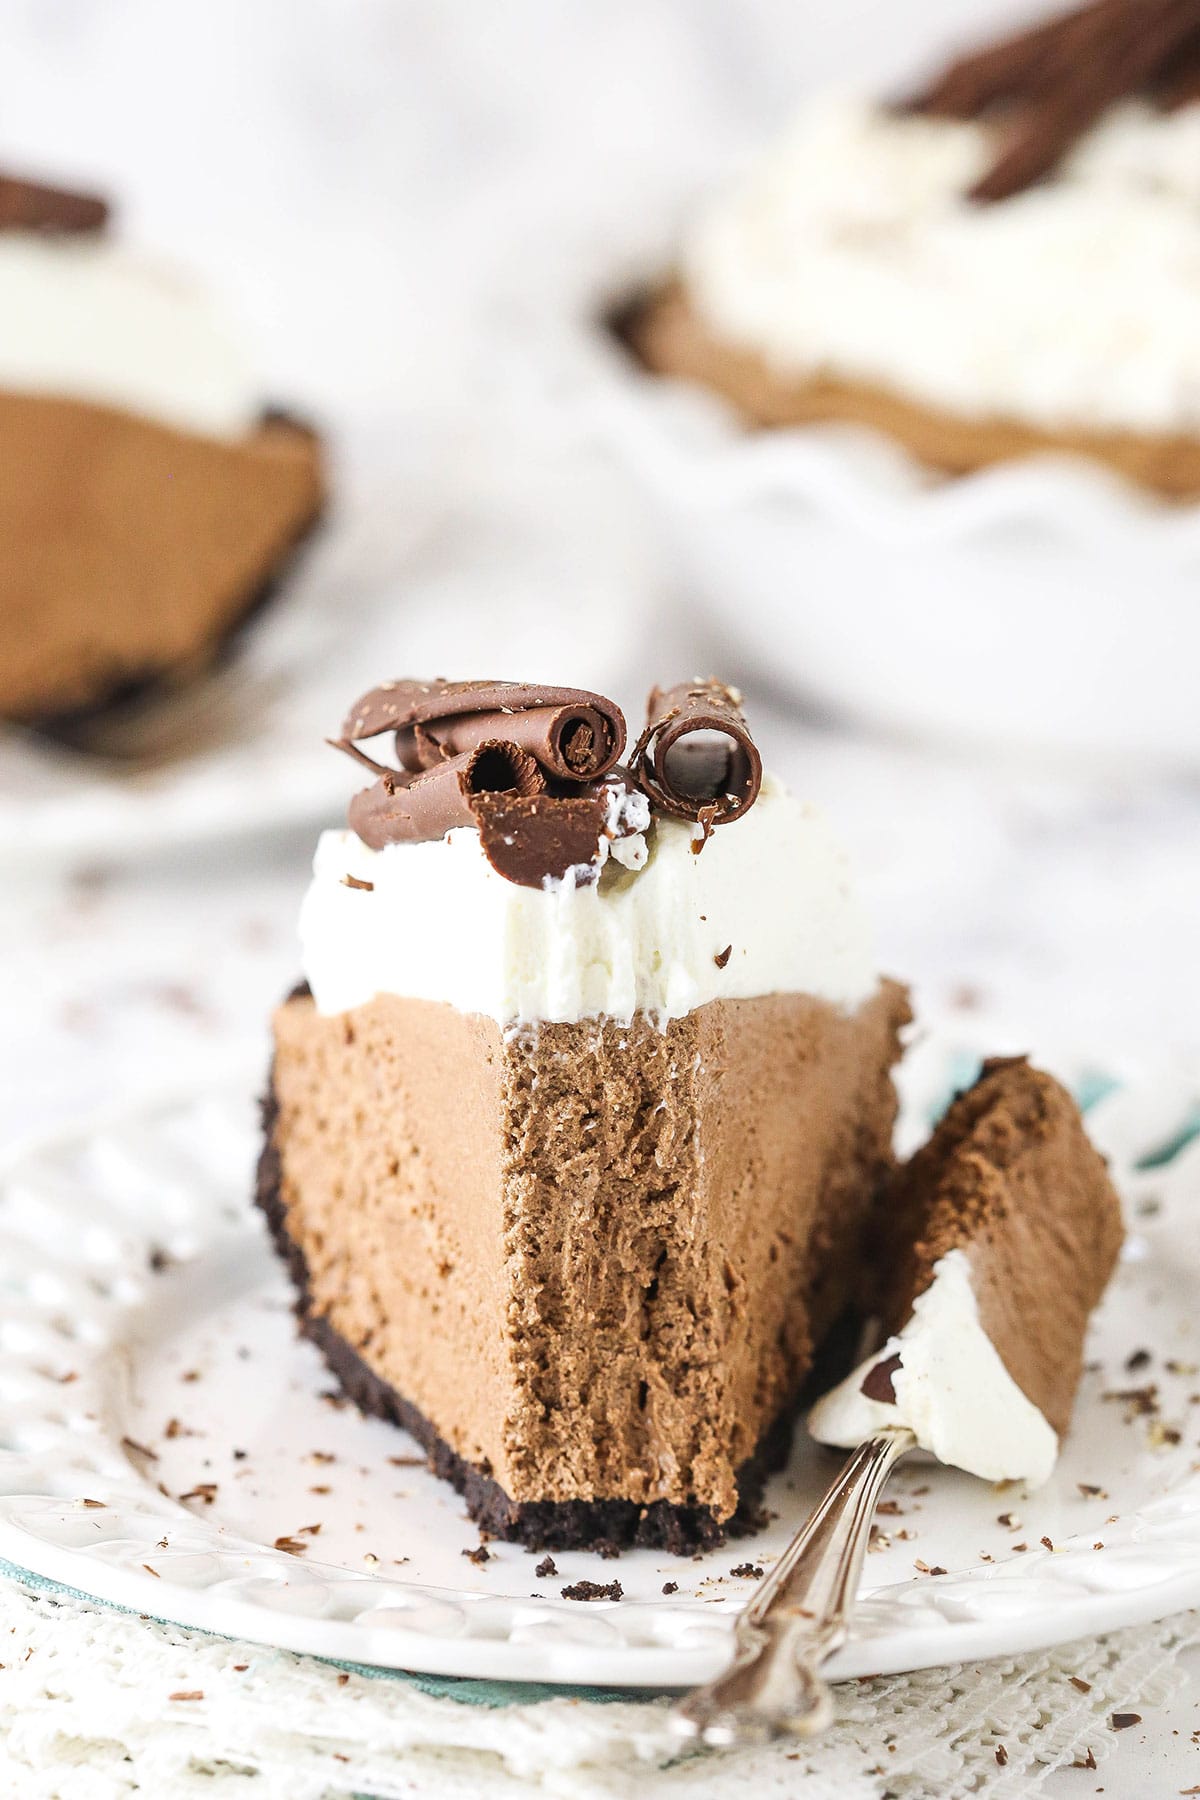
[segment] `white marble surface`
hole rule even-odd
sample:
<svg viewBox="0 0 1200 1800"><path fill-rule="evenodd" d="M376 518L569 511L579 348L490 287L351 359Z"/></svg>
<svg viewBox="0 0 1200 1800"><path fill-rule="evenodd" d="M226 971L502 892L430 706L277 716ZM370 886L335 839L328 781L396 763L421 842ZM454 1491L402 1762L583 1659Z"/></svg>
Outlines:
<svg viewBox="0 0 1200 1800"><path fill-rule="evenodd" d="M681 197L789 106L798 85L854 68L882 76L919 60L919 46L980 19L968 0L850 1L832 13L814 1L745 0L739 5L610 0L601 8L484 0L220 1L190 12L134 0L0 0L6 64L0 159L102 181L122 195L131 235L199 264L245 317L275 391L335 419L352 456L382 428L403 439L393 505L436 515L410 588L401 569L393 584L395 668L364 670L364 681L406 669L412 654L460 665L463 614L519 596L509 649L517 673L544 611L569 644L572 619L620 600L621 634L604 671L634 708L645 676L705 665L736 667L736 648L698 639L637 495L528 421L499 347L521 337L514 293L596 247L630 196L658 183ZM853 848L888 967L913 979L923 1014L986 1013L998 1048L1086 1049L1102 1067L1172 1051L1200 1068L1200 787L1194 777L955 758L839 734L791 715L750 672L749 697L769 759L802 791L826 803ZM268 1009L295 977L294 919L314 836L307 830L140 856L0 868L0 1143L65 1123L91 1109L264 1058ZM1102 1789L1121 1800L1200 1783L1198 1670L1182 1702L1148 1716L1099 1777L1067 1770L1045 1790L1058 1800ZM414 442L439 471L436 485L412 476ZM560 679L594 680L588 669L562 668Z"/></svg>

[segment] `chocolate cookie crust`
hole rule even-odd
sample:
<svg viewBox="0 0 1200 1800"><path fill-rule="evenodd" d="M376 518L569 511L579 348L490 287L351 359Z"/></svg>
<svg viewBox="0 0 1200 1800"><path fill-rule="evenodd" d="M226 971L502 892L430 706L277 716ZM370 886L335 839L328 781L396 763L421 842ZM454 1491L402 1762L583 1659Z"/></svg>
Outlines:
<svg viewBox="0 0 1200 1800"><path fill-rule="evenodd" d="M1200 495L1200 440L1190 436L1064 428L1044 429L1008 417L973 417L952 413L892 390L827 374L797 377L775 368L759 353L719 339L700 316L677 281L627 308L612 321L617 335L642 365L654 374L696 382L730 401L752 428L785 428L825 422L868 426L901 444L922 463L951 475L962 475L998 463L1044 454L1082 455L1107 465L1124 477L1170 500L1186 501Z"/></svg>
<svg viewBox="0 0 1200 1800"><path fill-rule="evenodd" d="M254 609L265 602L282 568L321 515L325 489L320 441L310 428L272 414L242 440L228 442L179 430L104 406L47 396L0 393L0 620L6 647L0 663L0 716L66 736L130 700L185 684L212 665Z"/></svg>

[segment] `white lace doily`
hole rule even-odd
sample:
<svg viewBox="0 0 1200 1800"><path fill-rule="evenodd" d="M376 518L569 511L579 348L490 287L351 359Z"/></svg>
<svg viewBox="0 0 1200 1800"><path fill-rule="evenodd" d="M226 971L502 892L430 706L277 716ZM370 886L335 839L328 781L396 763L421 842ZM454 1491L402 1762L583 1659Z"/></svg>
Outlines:
<svg viewBox="0 0 1200 1800"><path fill-rule="evenodd" d="M566 1800L627 1800L627 1795L729 1797L802 1794L812 1800L1027 1800L1055 1768L1091 1758L1101 1765L1115 1744L1110 1715L1164 1700L1180 1686L1174 1662L1182 1648L1200 1641L1200 1614L1015 1659L842 1686L835 1728L812 1746L785 1742L750 1751L679 1756L665 1726L665 1702L538 1695L495 1705L496 1696L474 1696L475 1704L432 1694L414 1683L342 1670L333 1665L97 1609L69 1595L43 1593L12 1579L0 1584L0 1632L5 1668L0 1684L0 1787L30 1800L350 1800L476 1800L540 1794Z"/></svg>

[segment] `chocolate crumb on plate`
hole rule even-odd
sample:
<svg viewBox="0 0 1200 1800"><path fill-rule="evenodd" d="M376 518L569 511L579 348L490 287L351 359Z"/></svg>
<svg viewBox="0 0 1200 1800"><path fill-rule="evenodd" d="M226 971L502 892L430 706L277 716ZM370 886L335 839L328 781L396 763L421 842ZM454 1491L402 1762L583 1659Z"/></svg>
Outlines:
<svg viewBox="0 0 1200 1800"><path fill-rule="evenodd" d="M678 1583L674 1581L668 1581L663 1584L661 1591L664 1595L671 1595L678 1592Z"/></svg>
<svg viewBox="0 0 1200 1800"><path fill-rule="evenodd" d="M1114 1712L1110 1719L1110 1728L1115 1732L1119 1732L1135 1726L1142 1722L1142 1716L1134 1712Z"/></svg>
<svg viewBox="0 0 1200 1800"><path fill-rule="evenodd" d="M764 1572L762 1567L747 1561L733 1567L730 1572L734 1577L757 1580L762 1580Z"/></svg>
<svg viewBox="0 0 1200 1800"><path fill-rule="evenodd" d="M725 947L722 951L715 953L713 959L716 966L722 970L726 967L730 959L732 952L732 944Z"/></svg>
<svg viewBox="0 0 1200 1800"><path fill-rule="evenodd" d="M538 1564L535 1569L535 1576L539 1578L549 1578L557 1575L557 1568L552 1556L546 1555Z"/></svg>
<svg viewBox="0 0 1200 1800"><path fill-rule="evenodd" d="M491 1559L491 1554L485 1543L481 1543L474 1548L464 1548L461 1552L462 1556L479 1567Z"/></svg>
<svg viewBox="0 0 1200 1800"><path fill-rule="evenodd" d="M578 1601L610 1600L615 1602L623 1599L623 1589L620 1582L615 1580L605 1584L599 1584L585 1579L562 1588L561 1592L562 1598Z"/></svg>

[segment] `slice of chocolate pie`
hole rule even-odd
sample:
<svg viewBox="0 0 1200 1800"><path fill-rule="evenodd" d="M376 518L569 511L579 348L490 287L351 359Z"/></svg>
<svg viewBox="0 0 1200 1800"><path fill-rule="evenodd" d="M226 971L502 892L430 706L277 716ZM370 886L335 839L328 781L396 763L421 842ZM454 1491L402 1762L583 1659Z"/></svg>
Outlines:
<svg viewBox="0 0 1200 1800"><path fill-rule="evenodd" d="M0 177L0 717L63 731L137 693L179 685L207 667L272 585L292 549L313 525L324 498L321 453L315 432L264 410L261 391L220 318L192 288L113 242L105 229L108 210L103 200Z"/></svg>
<svg viewBox="0 0 1200 1800"><path fill-rule="evenodd" d="M886 1343L813 1410L809 1423L816 1438L851 1447L888 1424L908 1424L921 1446L945 1462L989 1479L1022 1479L1034 1486L1050 1476L1082 1373L1085 1330L1115 1265L1123 1237L1120 1206L1102 1159L1087 1139L1077 1105L1058 1083L1018 1058L990 1061L974 1086L957 1097L930 1140L896 1176L882 1202L879 1247Z"/></svg>
<svg viewBox="0 0 1200 1800"><path fill-rule="evenodd" d="M763 774L734 692L710 682L654 693L647 727L624 768L625 722L612 702L585 692L494 683L390 683L354 707L340 742L377 777L351 804L351 830L322 837L300 927L307 985L279 1009L259 1197L298 1286L300 1318L355 1402L412 1430L488 1531L535 1545L654 1544L687 1550L750 1523L768 1465L785 1450L799 1391L820 1341L857 1291L862 1234L890 1160L895 1101L890 1075L908 1010L902 989L878 978L842 858L820 817ZM394 733L396 764L374 761L361 744Z"/></svg>

